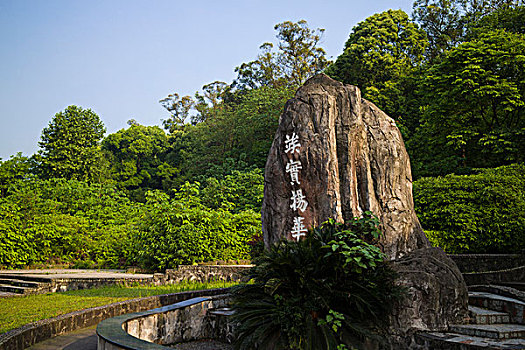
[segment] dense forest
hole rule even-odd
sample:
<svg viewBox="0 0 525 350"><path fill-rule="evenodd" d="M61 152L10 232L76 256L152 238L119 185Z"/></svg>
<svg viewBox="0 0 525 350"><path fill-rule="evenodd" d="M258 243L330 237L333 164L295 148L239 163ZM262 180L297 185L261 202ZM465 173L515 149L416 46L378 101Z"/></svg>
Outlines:
<svg viewBox="0 0 525 350"><path fill-rule="evenodd" d="M359 86L363 95L394 119L401 131L412 163L416 210L431 241L450 252L503 252L525 250L525 5L519 0L415 0L411 16L401 10L390 10L370 16L353 28L341 54L331 62L321 46L324 29L310 29L306 21L278 23L275 27L277 41L261 44L259 56L235 68L236 79L230 83L218 81L206 84L192 96L181 96L175 92L159 101L171 114L158 126L144 126L130 119L127 127L107 136L100 117L90 109L72 105L55 115L42 131L38 153L28 156L17 154L0 161L0 267L10 268L48 264L66 264L79 267L118 267L137 265L155 270L205 261L250 259L262 249L260 219L265 161L285 103L308 78L322 71L338 81Z"/></svg>

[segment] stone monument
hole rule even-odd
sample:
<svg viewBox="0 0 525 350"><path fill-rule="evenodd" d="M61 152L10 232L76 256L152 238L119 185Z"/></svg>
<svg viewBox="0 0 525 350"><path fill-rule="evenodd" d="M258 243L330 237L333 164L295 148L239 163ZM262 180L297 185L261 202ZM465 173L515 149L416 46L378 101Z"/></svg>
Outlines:
<svg viewBox="0 0 525 350"><path fill-rule="evenodd" d="M383 251L392 259L400 257L413 250L431 246L424 234L413 207L411 170L407 153L399 130L394 121L370 102L361 98L360 90L354 86L342 84L321 73L310 79L297 92L295 97L288 102L280 119L279 126L266 164L264 197L262 213L264 241L268 245L284 237L298 240L310 227L317 226L329 218L342 222L360 216L365 211L370 211L380 218L383 235L381 242Z"/></svg>
<svg viewBox="0 0 525 350"><path fill-rule="evenodd" d="M362 98L357 87L340 83L321 73L308 80L287 103L279 121L279 126L271 148L265 169L265 182L262 212L263 235L266 247L283 238L297 240L306 235L309 228L317 226L330 218L342 223L360 216L367 210L379 217L382 234L380 241L381 248L399 274L398 283L407 288L408 296L395 309L391 318L390 336L393 348L408 348L413 341L414 332L422 330L444 330L450 324L463 322L467 309L467 290L461 274L452 260L440 248L431 248L414 211L412 192L412 180L409 159L399 130L393 120L373 104Z"/></svg>

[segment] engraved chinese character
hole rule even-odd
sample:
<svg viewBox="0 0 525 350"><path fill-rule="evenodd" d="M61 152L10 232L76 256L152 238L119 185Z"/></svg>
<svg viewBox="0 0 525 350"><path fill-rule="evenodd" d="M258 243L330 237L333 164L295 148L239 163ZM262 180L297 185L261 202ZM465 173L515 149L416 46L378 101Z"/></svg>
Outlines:
<svg viewBox="0 0 525 350"><path fill-rule="evenodd" d="M291 232L292 237L298 240L299 242L300 237L305 236L307 231L306 227L305 227L303 222L304 218L302 217L295 217L294 220L294 225Z"/></svg>
<svg viewBox="0 0 525 350"><path fill-rule="evenodd" d="M296 191L292 191L292 196L291 198L292 202L290 206L290 208L294 210L294 211L298 209L304 212L308 205L308 203L305 199L307 198L302 194L302 192L301 188Z"/></svg>
<svg viewBox="0 0 525 350"><path fill-rule="evenodd" d="M299 152L299 149L301 146L298 141L299 141L299 137L294 132L291 137L288 135L286 135L285 146L285 152L287 153L292 152L290 153Z"/></svg>
<svg viewBox="0 0 525 350"><path fill-rule="evenodd" d="M287 163L286 168L286 172L290 173L291 179L291 185L297 184L301 184L300 183L298 178L299 170L303 168L300 161L295 161L291 160Z"/></svg>

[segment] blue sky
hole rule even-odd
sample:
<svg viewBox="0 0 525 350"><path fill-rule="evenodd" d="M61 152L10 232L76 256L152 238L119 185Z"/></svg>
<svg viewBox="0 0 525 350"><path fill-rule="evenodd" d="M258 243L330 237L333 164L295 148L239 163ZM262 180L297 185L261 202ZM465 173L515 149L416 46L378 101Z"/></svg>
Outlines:
<svg viewBox="0 0 525 350"><path fill-rule="evenodd" d="M158 101L173 92L192 95L204 85L217 80L229 82L235 77L234 68L255 58L261 43L275 40L274 25L284 21L306 19L310 28L326 28L321 46L335 59L340 53L353 26L370 15L392 8L411 12L412 0L326 1L247 0L241 1L198 1L78 0L0 0L0 158L5 159L19 151L29 156L37 151L41 132L55 114L72 104L91 109L98 114L106 126L108 134L127 127L126 121L132 118L145 125L159 125L168 115Z"/></svg>

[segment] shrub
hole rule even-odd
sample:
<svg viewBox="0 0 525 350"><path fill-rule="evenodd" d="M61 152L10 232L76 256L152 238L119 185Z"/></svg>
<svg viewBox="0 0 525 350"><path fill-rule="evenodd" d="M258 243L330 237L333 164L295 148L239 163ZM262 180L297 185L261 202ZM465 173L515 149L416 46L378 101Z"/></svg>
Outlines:
<svg viewBox="0 0 525 350"><path fill-rule="evenodd" d="M364 217L344 225L329 221L310 231L306 238L300 241L282 241L272 247L256 260L249 276L253 283L238 286L233 290L235 317L239 325L236 347L242 349L343 349L345 345L356 344L365 336L372 336L374 329L379 328L384 317L389 311L400 290L394 286L395 274L384 261L384 256L376 245L379 234L377 219L367 213Z"/></svg>
<svg viewBox="0 0 525 350"><path fill-rule="evenodd" d="M141 222L141 230L134 239L137 245L139 263L145 267L156 270L161 270L174 267L181 264L191 264L214 260L236 260L249 259L251 247L248 243L260 230L260 215L250 210L243 211L236 214L220 209L213 210L202 205L199 198L198 184L185 184L173 199L160 192L147 192L147 212Z"/></svg>
<svg viewBox="0 0 525 350"><path fill-rule="evenodd" d="M133 261L134 255L131 249L130 234L135 228L141 209L141 205L130 201L112 185L87 184L83 181L59 179L45 180L31 179L17 182L10 187L8 195L0 199L0 265L10 268L51 261L57 263L91 261L99 266L116 267L124 265L128 260Z"/></svg>
<svg viewBox="0 0 525 350"><path fill-rule="evenodd" d="M525 165L521 164L491 169L481 170L478 174L460 176L456 175L434 178L423 178L414 182L414 199L416 212L429 238L433 244L441 247L449 253L496 253L517 252L525 248Z"/></svg>

